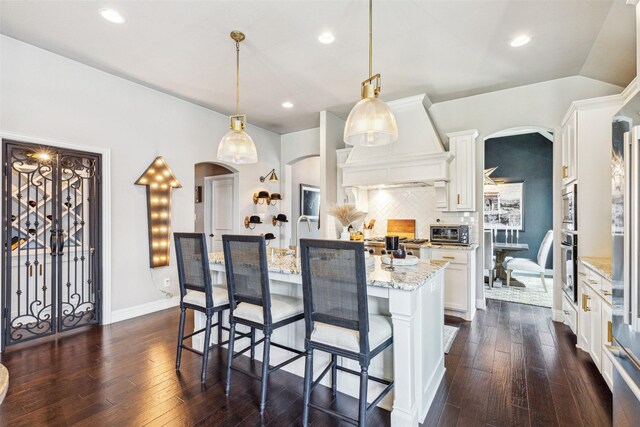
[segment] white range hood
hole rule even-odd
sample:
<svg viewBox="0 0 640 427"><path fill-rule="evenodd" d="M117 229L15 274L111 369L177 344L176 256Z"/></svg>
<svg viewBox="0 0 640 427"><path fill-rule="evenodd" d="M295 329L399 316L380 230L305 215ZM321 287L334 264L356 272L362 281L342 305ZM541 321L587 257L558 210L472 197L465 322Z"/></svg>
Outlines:
<svg viewBox="0 0 640 427"><path fill-rule="evenodd" d="M449 181L449 162L453 159L453 155L445 150L426 110L431 104L427 96L423 94L393 101L387 103L396 115L399 137L396 143L378 147L353 147L344 163L337 165L342 169L343 177L342 183L344 187L374 188L379 187L433 185L436 181Z"/></svg>

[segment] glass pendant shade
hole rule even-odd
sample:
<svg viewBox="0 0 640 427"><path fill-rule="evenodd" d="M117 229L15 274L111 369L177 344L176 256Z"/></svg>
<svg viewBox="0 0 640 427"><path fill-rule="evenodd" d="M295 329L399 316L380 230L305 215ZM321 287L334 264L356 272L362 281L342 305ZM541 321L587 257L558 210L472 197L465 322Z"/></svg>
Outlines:
<svg viewBox="0 0 640 427"><path fill-rule="evenodd" d="M366 97L359 101L350 112L345 126L344 135L344 142L350 145L357 146L380 146L395 143L398 138L398 130L396 120L394 114L385 102L376 97Z"/></svg>
<svg viewBox="0 0 640 427"><path fill-rule="evenodd" d="M257 163L258 157L255 144L250 136L242 129L238 130L230 129L223 137L218 147L217 156L218 160L230 162L236 164L248 164Z"/></svg>

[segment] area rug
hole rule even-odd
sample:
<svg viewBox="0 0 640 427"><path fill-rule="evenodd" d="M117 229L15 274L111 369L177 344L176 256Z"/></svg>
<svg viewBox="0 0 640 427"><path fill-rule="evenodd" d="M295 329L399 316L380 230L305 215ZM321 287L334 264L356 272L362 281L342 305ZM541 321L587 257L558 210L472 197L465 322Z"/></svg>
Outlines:
<svg viewBox="0 0 640 427"><path fill-rule="evenodd" d="M458 332L459 328L454 326L444 325L444 353L447 355L453 343Z"/></svg>
<svg viewBox="0 0 640 427"><path fill-rule="evenodd" d="M485 297L491 299L520 303L551 308L553 295L552 293L553 287L553 281L552 277L546 277L546 284L549 292L545 292L538 275L530 275L514 272L513 276L525 286L523 287L507 287L504 282L502 288L489 288L486 282L484 289Z"/></svg>

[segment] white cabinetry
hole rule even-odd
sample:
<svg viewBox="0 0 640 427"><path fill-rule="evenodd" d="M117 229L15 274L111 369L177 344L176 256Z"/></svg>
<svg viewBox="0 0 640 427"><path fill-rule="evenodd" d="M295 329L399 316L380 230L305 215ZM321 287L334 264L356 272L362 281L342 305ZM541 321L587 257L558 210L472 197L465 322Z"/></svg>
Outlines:
<svg viewBox="0 0 640 427"><path fill-rule="evenodd" d="M460 317L471 322L475 314L476 308L476 285L475 277L476 249L457 249L433 248L431 251L431 259L449 262L448 266L445 270L444 299L445 313L453 316Z"/></svg>
<svg viewBox="0 0 640 427"><path fill-rule="evenodd" d="M476 139L478 135L477 129L466 131L446 134L449 140L449 151L455 156L450 165L449 202L448 210L453 211L476 211L476 181L475 177L476 165Z"/></svg>
<svg viewBox="0 0 640 427"><path fill-rule="evenodd" d="M561 137L562 157L562 179L563 185L569 184L577 179L577 140L578 118L578 110L573 110L564 123L562 127Z"/></svg>
<svg viewBox="0 0 640 427"><path fill-rule="evenodd" d="M604 346L611 345L611 331L612 311L609 291L611 284L608 278L603 277L593 270L580 263L578 281L579 297L578 320L578 336L577 347L589 353L594 363L600 371L610 388L612 387L613 366L604 353Z"/></svg>
<svg viewBox="0 0 640 427"><path fill-rule="evenodd" d="M578 313L576 308L566 295L563 295L562 303L563 313L563 323L569 326L573 333L576 334L577 330L578 320Z"/></svg>

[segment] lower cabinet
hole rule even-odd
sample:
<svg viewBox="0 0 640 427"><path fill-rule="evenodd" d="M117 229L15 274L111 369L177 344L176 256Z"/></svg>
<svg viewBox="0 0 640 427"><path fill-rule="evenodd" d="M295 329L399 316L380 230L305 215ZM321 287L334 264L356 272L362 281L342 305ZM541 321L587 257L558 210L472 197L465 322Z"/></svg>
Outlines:
<svg viewBox="0 0 640 427"><path fill-rule="evenodd" d="M578 284L579 298L577 334L577 347L589 353L594 363L611 389L612 385L613 367L604 352L604 347L611 344L611 331L612 309L608 299L606 289L611 285L608 279L601 277L597 280L589 279L593 273L589 270L587 278L581 277Z"/></svg>
<svg viewBox="0 0 640 427"><path fill-rule="evenodd" d="M578 317L578 313L574 305L570 302L569 298L564 294L562 299L563 317L563 323L569 326L573 333L575 334L577 333Z"/></svg>
<svg viewBox="0 0 640 427"><path fill-rule="evenodd" d="M476 250L446 249L437 249L433 248L431 251L431 259L449 262L448 266L445 270L444 299L445 313L453 316L460 317L471 322L475 314L476 308L476 285L475 274Z"/></svg>

